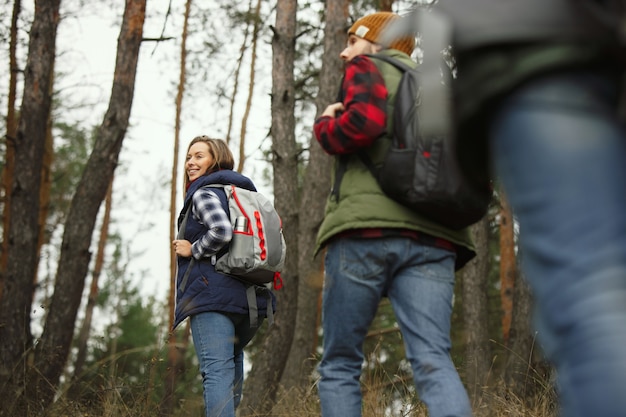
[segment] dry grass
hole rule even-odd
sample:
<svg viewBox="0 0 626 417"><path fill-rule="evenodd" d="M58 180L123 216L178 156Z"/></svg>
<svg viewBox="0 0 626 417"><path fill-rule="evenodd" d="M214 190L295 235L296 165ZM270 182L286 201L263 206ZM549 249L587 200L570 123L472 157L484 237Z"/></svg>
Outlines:
<svg viewBox="0 0 626 417"><path fill-rule="evenodd" d="M557 401L553 391L549 389L534 398L524 400L505 390L501 387L483 387L479 401L475 400L473 407L475 417L557 417L556 407ZM363 399L363 417L429 417L426 407L417 400L410 401L400 404L384 392L367 391ZM287 392L283 394L275 409L273 415L283 417L320 417L319 397L313 388L306 392ZM244 417L259 417L252 415L247 415Z"/></svg>
<svg viewBox="0 0 626 417"><path fill-rule="evenodd" d="M121 388L113 389L101 389L91 406L85 402L77 403L61 397L49 412L47 417L151 417L159 415L158 405L148 390ZM481 387L474 395L473 408L475 417L556 417L557 402L553 389L549 386L532 387L535 394L530 398L520 398L508 390L502 382L494 385ZM376 383L363 384L363 417L428 417L428 412L424 405L413 394L412 381L401 381L395 380L390 384L391 378L385 378ZM306 391L294 390L283 390L272 413L272 417L320 417L320 406L316 387L313 383ZM200 386L190 398L180 401L172 417L203 417L203 403ZM239 409L238 417L260 417Z"/></svg>
<svg viewBox="0 0 626 417"><path fill-rule="evenodd" d="M474 417L556 417L556 403L553 395L549 394L536 399L530 404L511 394L504 394L486 387L480 403L474 405ZM144 403L135 403L132 407L120 401L111 401L104 403L97 409L90 410L82 406L66 402L61 399L55 405L48 416L53 417L152 417L157 415L157 409ZM372 392L368 395L364 396L363 417L427 417L428 413L424 405L418 401L400 404L392 400L385 394ZM279 400L272 414L275 417L320 417L319 399L313 389L305 393L293 391L285 392ZM201 395L199 398L182 401L172 417L203 417L203 407ZM260 417L256 415L240 413L240 417Z"/></svg>

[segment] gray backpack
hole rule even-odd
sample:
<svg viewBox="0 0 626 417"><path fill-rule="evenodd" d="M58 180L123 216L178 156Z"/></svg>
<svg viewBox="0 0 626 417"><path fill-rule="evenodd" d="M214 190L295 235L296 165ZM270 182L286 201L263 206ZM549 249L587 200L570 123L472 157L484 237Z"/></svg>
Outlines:
<svg viewBox="0 0 626 417"><path fill-rule="evenodd" d="M204 188L223 188L227 197L230 219L233 226L233 237L226 252L219 257L215 255L211 257L211 262L217 271L241 281L247 286L246 294L248 302L251 327L258 327L258 308L256 300L257 295L265 296L267 300L267 316L269 325L273 323L272 299L266 284L273 283L273 288L277 290L282 288L283 282L280 274L284 266L286 254L286 246L282 230L282 222L272 203L261 193L237 187L233 185L211 184ZM187 219L191 211L191 204L189 204L179 229L178 239L183 239ZM184 291L190 272L196 260L192 257L179 287Z"/></svg>
<svg viewBox="0 0 626 417"><path fill-rule="evenodd" d="M455 230L467 227L481 219L488 209L492 193L489 183L479 187L471 183L460 170L452 137L444 134L424 134L422 130L423 114L426 110L421 105L424 82L422 74L418 68L413 68L401 61L382 54L369 55L372 59L383 61L393 66L402 73L395 98L391 144L380 166L376 166L366 151L357 152L359 157L377 181L383 192L396 201L415 212L447 228Z"/></svg>
<svg viewBox="0 0 626 417"><path fill-rule="evenodd" d="M282 288L282 280L279 275L284 266L286 251L286 246L282 230L282 222L272 203L261 193L240 188L233 185L212 184L205 187L223 188L227 197L231 222L233 226L233 237L228 250L224 255L213 260L217 271L227 275L233 276L245 282L257 285L261 285L273 282L274 289Z"/></svg>

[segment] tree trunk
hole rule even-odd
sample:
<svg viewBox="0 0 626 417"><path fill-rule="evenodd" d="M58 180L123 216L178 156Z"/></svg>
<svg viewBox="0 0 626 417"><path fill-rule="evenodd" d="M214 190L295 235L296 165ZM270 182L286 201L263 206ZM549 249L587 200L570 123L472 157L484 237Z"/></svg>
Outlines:
<svg viewBox="0 0 626 417"><path fill-rule="evenodd" d="M11 185L13 181L14 172L15 144L17 133L17 119L15 111L18 72L16 54L18 23L18 18L21 11L21 0L14 0L10 32L9 51L9 88L7 108L6 127L6 148L5 161L1 175L1 185L0 194L3 198L2 225L2 241L0 244L0 303L2 299L3 290L8 259L8 251L11 197Z"/></svg>
<svg viewBox="0 0 626 417"><path fill-rule="evenodd" d="M245 153L245 142L247 129L247 125L254 93L255 82L257 49L259 27L261 20L260 16L261 0L257 0L257 4L255 10L250 10L250 14L254 20L252 38L251 58L250 67L250 76L248 94L244 115L243 114L240 133L239 152L239 158L237 170L239 172L243 171L246 158Z"/></svg>
<svg viewBox="0 0 626 417"><path fill-rule="evenodd" d="M393 12L392 7L395 0L379 0L379 9L380 11Z"/></svg>
<svg viewBox="0 0 626 417"><path fill-rule="evenodd" d="M504 312L503 321L503 330L507 349L506 364L504 370L504 379L507 390L530 407L535 395L539 392L545 395L545 388L548 384L550 368L543 360L536 344L536 338L531 325L532 309L532 295L528 283L521 277L515 252L514 216L505 195L502 193L501 202L502 206L500 231L501 235L501 282L509 287L503 295L503 310L505 305L511 310ZM508 329L506 324L508 318Z"/></svg>
<svg viewBox="0 0 626 417"><path fill-rule="evenodd" d="M463 320L465 332L465 352L464 379L473 404L479 404L482 397L482 387L488 385L487 375L488 377L491 361L491 355L489 343L488 321L488 279L490 268L489 236L490 224L489 216L485 216L481 221L471 226L472 237L476 246L477 256L465 266L461 273L462 279L462 300Z"/></svg>
<svg viewBox="0 0 626 417"><path fill-rule="evenodd" d="M112 202L112 198L113 180L108 187L105 203L105 209L101 227L96 257L92 276L92 280L85 310L85 316L77 340L77 353L74 365L73 381L76 382L80 380L82 371L87 355L87 343L91 330L91 325L94 311L99 291L99 278L101 274L104 263L104 257L108 235Z"/></svg>
<svg viewBox="0 0 626 417"><path fill-rule="evenodd" d="M504 378L507 389L524 402L529 405L533 396L547 385L542 362L535 335L531 327L532 307L532 297L530 287L524 279L518 276L515 281L514 304L512 323L509 340L509 351L506 362Z"/></svg>
<svg viewBox="0 0 626 417"><path fill-rule="evenodd" d="M167 372L165 378L164 394L159 407L159 416L165 417L173 414L176 402L175 391L178 376L184 369L184 352L180 347L179 338L180 334L172 330L175 312L176 281L177 273L177 262L175 253L169 243L177 238L176 228L178 192L177 184L179 180L178 165L180 146L180 137L182 110L182 104L185 90L187 70L186 66L187 60L187 45L189 18L192 0L187 0L185 10L181 40L179 80L175 105L176 109L175 118L174 145L171 179L170 208L170 236L168 247L170 255L170 286L168 295L169 329L167 344Z"/></svg>
<svg viewBox="0 0 626 417"><path fill-rule="evenodd" d="M15 172L10 191L10 197L7 263L2 299L0 305L0 379L8 382L0 386L1 399L0 416L26 415L24 407L13 409L14 399L24 395L24 375L19 370L25 370L25 362L32 346L32 336L30 328L30 313L34 288L33 281L38 262L37 250L39 229L38 224L40 197L41 174L48 119L52 102L50 85L55 54L55 46L59 15L60 0L35 0L35 14L30 33L30 42L24 82L24 91L20 119L15 142L15 165L21 168Z"/></svg>
<svg viewBox="0 0 626 417"><path fill-rule="evenodd" d="M45 408L52 402L70 348L77 311L80 303L90 259L90 244L98 212L114 173L128 124L132 104L139 51L142 39L146 0L127 0L117 47L117 57L109 108L97 133L95 145L71 203L65 228L56 277L55 288L43 333L35 351L35 368L30 372L29 397Z"/></svg>
<svg viewBox="0 0 626 417"><path fill-rule="evenodd" d="M331 158L325 154L312 135L309 146L309 157L302 188L307 191L301 194L300 209L298 249L299 256L298 267L300 281L298 297L298 307L294 339L282 381L283 387L291 389L305 390L311 386L311 373L317 362L316 358L317 338L320 311L319 307L323 277L323 260L321 254L314 259L316 236L324 215L325 205L330 187L330 170ZM324 51L319 79L319 90L316 100L317 115L321 114L327 105L335 101L340 87L340 82L343 72L343 66L339 54L344 49L347 37L346 27L349 11L350 0L327 0L325 12Z"/></svg>
<svg viewBox="0 0 626 417"><path fill-rule="evenodd" d="M295 100L294 73L297 0L278 0L276 8L276 22L272 42L273 57L272 74L272 158L274 185L275 206L283 221L285 238L289 250L282 276L285 284L281 290L277 291L277 313L274 324L269 330L244 386L245 392L242 399L241 410L242 415L253 414L259 416L268 415L276 401L279 385L291 346L294 332L297 307L298 281L298 205L292 203L298 200L298 152L295 136Z"/></svg>
<svg viewBox="0 0 626 417"><path fill-rule="evenodd" d="M52 166L54 158L54 142L52 132L52 125L51 114L49 114L46 126L46 137L42 162L40 191L39 204L38 227L38 235L36 253L40 255L43 245L49 241L49 236L47 232L46 227L50 206L50 196L52 184ZM37 289L38 283L38 276L39 264L37 264L33 277L33 287ZM54 63L53 63L51 75L50 90L50 95L53 96L54 72Z"/></svg>
<svg viewBox="0 0 626 417"><path fill-rule="evenodd" d="M250 24L248 21L245 28L244 37L239 52L237 63L233 77L233 90L229 100L229 108L228 123L225 140L230 146L232 128L234 116L234 108L239 85L239 76L241 72L243 64L246 48L247 50L247 42L250 30ZM252 11L252 0L249 1L248 9Z"/></svg>
<svg viewBox="0 0 626 417"><path fill-rule="evenodd" d="M513 299L515 283L516 266L515 245L513 219L510 207L503 191L501 189L500 198L501 205L500 218L500 281L501 285L500 289L502 308L502 331L504 344L508 347L508 342L513 311Z"/></svg>

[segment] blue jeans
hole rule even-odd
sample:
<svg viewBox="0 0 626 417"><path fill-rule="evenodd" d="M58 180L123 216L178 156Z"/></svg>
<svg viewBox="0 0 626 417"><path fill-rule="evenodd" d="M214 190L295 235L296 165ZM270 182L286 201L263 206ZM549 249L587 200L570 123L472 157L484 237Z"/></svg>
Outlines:
<svg viewBox="0 0 626 417"><path fill-rule="evenodd" d="M235 417L235 408L239 405L242 392L244 349L256 332L257 328L250 328L249 315L245 314L227 314L216 312L205 312L191 316L191 327L194 345L199 362L199 367L203 382L203 392L206 417Z"/></svg>
<svg viewBox="0 0 626 417"><path fill-rule="evenodd" d="M455 253L443 249L422 245L409 238L399 237L389 237L376 239L338 239L328 246L325 261L325 279L323 293L323 355L319 368L320 375L319 390L323 417L361 417L362 396L359 382L363 360L363 343L382 297L387 294L391 302L403 337L407 357L410 362L417 391L421 400L428 406L430 417L455 416L471 416L471 409L468 397L449 355L450 345L450 324L454 283Z"/></svg>
<svg viewBox="0 0 626 417"><path fill-rule="evenodd" d="M614 111L618 89L610 77L590 72L543 76L524 86L505 100L494 118L490 131L491 149L496 171L504 186L514 213L520 224L520 251L523 270L534 291L538 336L547 355L556 365L563 417L623 417L626 413L626 137Z"/></svg>

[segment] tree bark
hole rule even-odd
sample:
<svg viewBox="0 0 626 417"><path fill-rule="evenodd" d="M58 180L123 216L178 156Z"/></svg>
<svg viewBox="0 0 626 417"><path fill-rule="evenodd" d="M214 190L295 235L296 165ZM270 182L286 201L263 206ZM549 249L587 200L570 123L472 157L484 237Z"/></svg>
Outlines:
<svg viewBox="0 0 626 417"><path fill-rule="evenodd" d="M9 90L7 104L6 131L6 147L5 160L1 175L1 187L0 194L3 198L2 225L2 241L0 244L0 303L2 298L3 290L8 259L8 251L11 197L11 186L14 174L15 144L17 133L17 119L15 108L18 73L16 53L17 44L18 18L21 11L21 0L14 0L11 23L9 47Z"/></svg>
<svg viewBox="0 0 626 417"><path fill-rule="evenodd" d="M324 211L330 185L331 158L325 154L312 135L309 144L309 158L302 187L306 192L302 193L300 208L298 248L298 268L300 280L298 295L298 307L294 339L281 384L286 388L306 391L311 386L311 373L317 362L315 357L316 353L320 311L319 307L323 277L323 260L321 254L314 258L316 235L324 216ZM327 105L336 101L343 72L343 66L339 54L344 49L347 38L346 27L349 11L350 0L327 0L325 12L324 51L319 79L319 91L315 102L318 115L322 113Z"/></svg>
<svg viewBox="0 0 626 417"><path fill-rule="evenodd" d="M139 51L142 39L145 16L146 0L127 0L117 47L116 65L109 107L98 130L95 144L69 209L68 220L65 227L55 283L55 289L41 339L35 349L35 367L30 373L29 397L45 409L52 401L69 352L78 308L80 303L91 254L89 248L99 208L113 177L128 124L132 105Z"/></svg>
<svg viewBox="0 0 626 417"><path fill-rule="evenodd" d="M49 235L46 229L47 221L50 209L50 203L52 183L52 166L54 159L54 141L52 131L52 125L51 114L48 114L44 152L42 162L38 222L38 235L36 253L39 254L44 244L49 241ZM38 284L38 278L39 264L37 263L33 278L33 288L37 288ZM54 62L51 71L50 96L53 96L54 72Z"/></svg>
<svg viewBox="0 0 626 417"><path fill-rule="evenodd" d="M32 346L32 336L30 328L30 315L34 285L34 278L38 262L39 210L41 177L48 119L52 101L50 92L59 14L60 0L35 0L35 14L30 33L29 49L24 81L24 92L19 123L15 140L15 165L21 168L15 172L10 190L9 225L8 234L7 265L0 307L0 378L7 382L0 387L1 398L0 415L24 415L25 409L13 409L14 399L23 396L25 387L23 370L25 362Z"/></svg>
<svg viewBox="0 0 626 417"><path fill-rule="evenodd" d="M175 395L178 376L185 368L184 361L185 351L180 347L188 345L179 343L180 334L172 329L175 313L176 280L177 274L177 263L176 256L169 243L177 238L176 226L177 214L178 189L177 184L179 180L178 165L180 146L180 137L182 110L182 104L185 91L187 70L186 66L187 60L187 45L189 18L192 4L192 0L187 0L186 2L181 40L179 79L175 104L176 111L175 116L174 145L171 179L170 208L170 238L168 244L170 256L170 285L168 296L169 330L167 344L167 372L165 378L164 394L159 407L159 415L163 417L173 415L176 400Z"/></svg>
<svg viewBox="0 0 626 417"><path fill-rule="evenodd" d="M241 125L239 147L239 154L237 171L242 172L243 171L246 159L245 150L245 142L247 129L247 125L253 98L255 85L256 63L259 26L261 21L260 12L261 4L261 0L257 0L257 2L255 10L250 10L250 14L254 20L252 35L251 62L250 63L250 76L247 101Z"/></svg>
<svg viewBox="0 0 626 417"><path fill-rule="evenodd" d="M229 106L228 125L225 140L230 146L232 128L234 116L234 111L235 103L239 86L239 76L241 72L246 49L247 49L247 42L250 31L250 24L248 21L245 26L244 37L239 52L237 63L233 77L233 90L229 100ZM248 9L252 11L252 0L249 1Z"/></svg>
<svg viewBox="0 0 626 417"><path fill-rule="evenodd" d="M464 377L468 392L473 404L479 404L482 397L482 387L488 385L487 375L488 377L491 361L491 355L489 343L488 321L488 279L490 268L489 236L490 224L489 216L485 216L481 221L471 226L471 232L476 248L477 256L464 267L461 273L462 285L462 302L463 320L465 332L465 354Z"/></svg>
<svg viewBox="0 0 626 417"><path fill-rule="evenodd" d="M272 74L272 99L271 106L272 128L272 162L274 178L274 188L275 206L282 219L288 251L284 270L282 274L285 286L277 292L277 313L274 324L269 330L244 386L245 391L240 409L241 415L251 415L261 416L268 415L276 402L279 385L291 346L294 332L297 307L298 281L298 206L292 202L298 201L298 151L295 136L295 101L294 72L297 0L278 0L276 8L276 22L272 42L273 57Z"/></svg>
<svg viewBox="0 0 626 417"><path fill-rule="evenodd" d="M513 218L509 204L503 191L501 189L500 198L501 205L500 218L500 282L501 286L500 289L502 308L502 331L504 344L508 347L508 342L511 325L513 310L513 301L515 282L516 269L515 242L514 235Z"/></svg>
<svg viewBox="0 0 626 417"><path fill-rule="evenodd" d="M532 297L529 284L519 275L515 281L514 304L512 323L509 340L509 347L504 376L507 389L527 404L531 403L532 397L546 386L546 378L544 366L541 359L541 355L534 332L531 327L532 307Z"/></svg>
<svg viewBox="0 0 626 417"><path fill-rule="evenodd" d="M379 9L380 11L393 12L392 7L395 0L379 0Z"/></svg>
<svg viewBox="0 0 626 417"><path fill-rule="evenodd" d="M105 209L100 232L96 257L92 276L92 280L85 310L85 315L77 340L77 353L74 365L73 381L79 381L87 355L87 343L91 330L91 326L93 317L93 313L96 303L99 291L99 280L104 264L104 257L108 236L112 203L112 197L113 181L110 182L105 201Z"/></svg>
<svg viewBox="0 0 626 417"><path fill-rule="evenodd" d="M509 346L504 373L504 380L508 391L521 400L531 408L534 404L534 400L546 394L546 387L550 387L553 368L544 358L536 337L536 333L532 326L533 300L531 289L518 266L515 273L516 277L515 281L513 311L511 327L509 338Z"/></svg>

